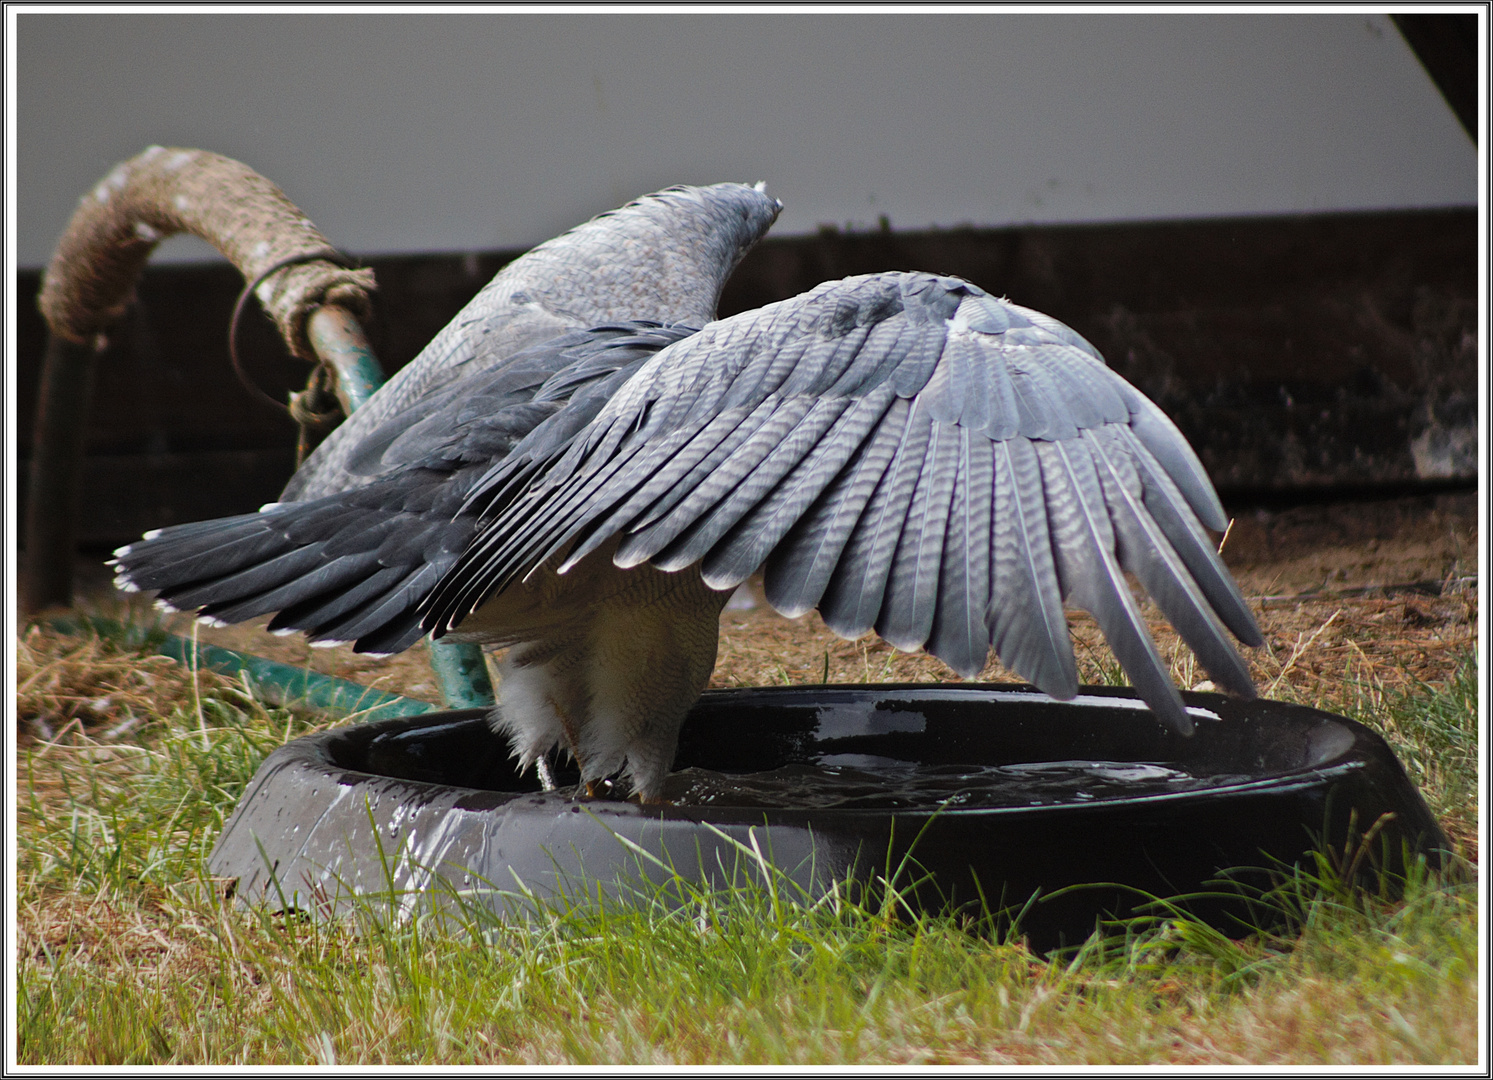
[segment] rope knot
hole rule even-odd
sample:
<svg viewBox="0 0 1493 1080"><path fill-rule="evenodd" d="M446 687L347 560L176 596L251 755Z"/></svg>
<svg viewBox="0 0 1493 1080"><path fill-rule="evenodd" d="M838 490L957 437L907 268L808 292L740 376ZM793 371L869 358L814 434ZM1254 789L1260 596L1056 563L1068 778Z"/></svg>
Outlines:
<svg viewBox="0 0 1493 1080"><path fill-rule="evenodd" d="M306 388L288 395L288 412L299 428L297 444L297 468L322 438L344 418L341 406L335 393L336 375L326 363L319 363L312 369Z"/></svg>

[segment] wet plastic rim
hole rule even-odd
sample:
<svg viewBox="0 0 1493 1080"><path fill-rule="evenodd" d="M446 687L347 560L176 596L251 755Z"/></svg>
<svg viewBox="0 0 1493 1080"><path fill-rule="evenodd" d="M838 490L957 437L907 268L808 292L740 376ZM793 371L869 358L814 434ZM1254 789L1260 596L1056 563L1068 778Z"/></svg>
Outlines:
<svg viewBox="0 0 1493 1080"><path fill-rule="evenodd" d="M1183 803L1258 792L1284 793L1332 782L1366 767L1366 761L1389 749L1372 730L1351 719L1304 706L1267 699L1242 702L1216 694L1182 692L1185 708L1200 723L1228 723L1218 708L1255 714L1298 713L1300 721L1330 722L1342 732L1342 747L1324 759L1287 768L1268 770L1250 778L1174 792L1127 795L1122 793L1020 806L895 807L883 806L833 806L813 807L671 803L644 806L630 799L574 797L570 784L553 793L536 789L512 790L412 778L370 771L339 760L330 744L351 736L367 746L379 737L483 719L487 709L449 710L337 728L308 738L317 742L316 757L347 776L467 792L495 808L521 798L564 799L579 806L644 814L666 820L708 822L714 819L792 820L805 818L926 817L1084 813L1099 807ZM1131 688L1085 685L1073 700L1058 700L1026 684L989 684L889 683L885 684L827 684L723 688L706 691L695 708L756 696L802 698L817 692L876 700L903 695L944 702L968 701L996 707L1006 703L1092 711L1097 715L1115 709L1127 717L1150 710ZM1167 763L1137 759L1137 763Z"/></svg>

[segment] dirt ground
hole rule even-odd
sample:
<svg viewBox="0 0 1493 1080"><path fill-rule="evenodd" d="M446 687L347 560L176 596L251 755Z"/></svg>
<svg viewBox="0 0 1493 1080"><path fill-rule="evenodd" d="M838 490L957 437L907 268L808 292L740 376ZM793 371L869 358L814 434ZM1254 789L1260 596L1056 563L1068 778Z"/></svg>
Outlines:
<svg viewBox="0 0 1493 1080"><path fill-rule="evenodd" d="M1282 696L1289 687L1301 700L1316 700L1326 681L1370 673L1389 687L1414 677L1433 681L1447 677L1476 635L1478 526L1476 494L1456 493L1237 512L1222 551L1257 615L1267 639L1266 648L1247 651L1259 685L1268 696ZM814 612L792 621L775 614L763 600L760 578L751 580L722 615L720 652L712 686L832 682L959 681L958 676L932 656L896 652L873 635L851 642L835 637ZM276 637L262 630L265 620L230 628L195 627L186 615L165 617L168 630L223 645L429 701L440 700L423 647L386 660L359 656L346 647L311 649L299 635ZM115 593L100 559L79 563L79 602L96 611L152 620L159 617L142 598ZM1070 613L1082 678L1102 682L1114 669L1095 626L1085 613ZM1147 608L1154 634L1185 689L1206 679L1154 609ZM992 659L980 680L1014 680L1014 676Z"/></svg>

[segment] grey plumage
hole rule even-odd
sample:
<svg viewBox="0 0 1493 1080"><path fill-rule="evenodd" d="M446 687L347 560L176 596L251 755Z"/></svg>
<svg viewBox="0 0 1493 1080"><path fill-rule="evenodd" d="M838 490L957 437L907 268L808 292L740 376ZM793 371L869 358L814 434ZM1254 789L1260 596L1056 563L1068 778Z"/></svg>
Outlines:
<svg viewBox="0 0 1493 1080"><path fill-rule="evenodd" d="M790 616L817 607L833 631L853 638L873 628L899 648L925 648L967 676L980 672L992 647L1006 665L1060 698L1078 691L1063 601L1091 610L1139 692L1162 720L1183 733L1191 724L1147 631L1126 575L1135 575L1221 687L1248 697L1254 686L1226 633L1256 645L1260 631L1204 531L1225 525L1215 492L1177 429L1069 327L954 278L912 273L881 273L826 283L803 295L722 321L708 321L724 278L777 211L761 190L724 185L651 197L538 249L503 272L414 364L336 433L292 482L283 501L253 515L168 530L119 552L120 580L222 620L278 611L271 625L388 652L430 633L511 645L495 720L525 767L558 742L575 754L588 781L623 768L643 797L656 796L683 717L715 662L715 618L729 590L764 565L767 600ZM557 300L556 264L584 252L569 298ZM595 328L565 324L580 312L605 313ZM670 673L650 687L636 668Z"/></svg>
<svg viewBox="0 0 1493 1080"><path fill-rule="evenodd" d="M1046 503L1035 448L1026 440L1012 439L996 444L994 451L995 496L992 508L991 573L991 597L986 610L992 645L1002 661L1057 697L1070 697L1077 692L1078 682L1058 585Z"/></svg>
<svg viewBox="0 0 1493 1080"><path fill-rule="evenodd" d="M910 405L905 399L894 397L873 433L856 451L825 492L795 524L788 543L781 545L770 555L764 583L769 602L781 612L794 618L818 606L838 569L849 563L842 556L856 524L899 446ZM849 635L849 627L832 613L831 605L821 605L821 613L836 632Z"/></svg>

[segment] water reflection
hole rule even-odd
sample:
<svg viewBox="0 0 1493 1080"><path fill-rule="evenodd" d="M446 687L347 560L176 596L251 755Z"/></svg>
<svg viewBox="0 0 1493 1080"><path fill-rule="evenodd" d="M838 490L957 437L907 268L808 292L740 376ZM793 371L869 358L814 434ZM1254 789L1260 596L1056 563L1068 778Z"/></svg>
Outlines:
<svg viewBox="0 0 1493 1080"><path fill-rule="evenodd" d="M1250 779L1239 773L1193 774L1168 763L1060 760L989 766L961 765L929 765L870 755L839 754L822 756L816 765L796 764L756 773L728 774L700 768L686 768L669 776L663 795L674 804L797 809L844 808L886 809L995 808L1048 805L1163 794L1217 787Z"/></svg>

